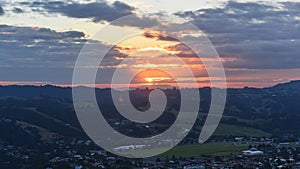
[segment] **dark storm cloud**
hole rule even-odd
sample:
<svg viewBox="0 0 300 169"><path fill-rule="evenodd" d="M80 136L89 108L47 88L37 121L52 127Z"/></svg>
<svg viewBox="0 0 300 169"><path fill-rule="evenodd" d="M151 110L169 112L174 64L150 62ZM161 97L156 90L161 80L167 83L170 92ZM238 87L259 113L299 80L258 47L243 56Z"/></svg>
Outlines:
<svg viewBox="0 0 300 169"><path fill-rule="evenodd" d="M136 15L131 15L126 18L127 19L119 20L116 22L111 23L118 26L125 26L141 28L153 28L161 26L161 24L157 19L153 19L148 17L140 17Z"/></svg>
<svg viewBox="0 0 300 169"><path fill-rule="evenodd" d="M300 46L300 3L286 3L276 4L279 6L272 6L259 3L241 3L230 1L223 8L205 9L194 11L189 11L176 13L175 15L185 18L190 18L194 24L206 33L213 43L221 56L225 59L224 65L228 68L270 69L291 68L300 68L300 59L299 55L300 51L299 44Z"/></svg>
<svg viewBox="0 0 300 169"><path fill-rule="evenodd" d="M15 7L13 8L13 12L19 14L24 12L21 8Z"/></svg>
<svg viewBox="0 0 300 169"><path fill-rule="evenodd" d="M124 3L119 1L115 1L114 3L110 4L109 5L106 1L102 1L87 3L67 2L57 1L36 1L30 4L24 4L30 6L34 9L37 10L34 8L41 8L45 10L50 13L59 13L66 16L74 18L90 18L95 22L106 21L110 21L114 20L123 16L129 15L133 13L135 9L132 7Z"/></svg>
<svg viewBox="0 0 300 169"><path fill-rule="evenodd" d="M22 2L19 4L31 7L32 11L43 13L43 14L48 13L59 13L66 16L73 18L86 18L91 19L95 22L109 21L107 22L113 21L122 17L130 15L127 19L121 21L111 23L118 26L126 26L142 28L149 28L159 26L160 24L158 20L147 17L139 16L135 14L135 8L125 3L118 1L113 2L115 3L110 4L106 1L99 1L87 3L80 3L72 1L68 2L56 1L35 1L31 3L26 2ZM159 13L155 14L159 16Z"/></svg>
<svg viewBox="0 0 300 169"><path fill-rule="evenodd" d="M189 17L193 19L193 23L203 30L208 33L219 35L220 34L226 34L226 38L230 38L230 40L238 43L242 40L247 40L251 39L256 40L269 40L284 39L300 37L300 31L297 24L299 22L293 17L300 14L300 9L297 13L294 9L292 16L291 13L291 8L286 5L283 10L278 7L271 6L255 3L247 3L229 2L224 8L208 9L203 9L193 12L192 11L180 13L175 14L182 17Z"/></svg>
<svg viewBox="0 0 300 169"><path fill-rule="evenodd" d="M52 81L58 83L70 83L72 78L72 73L75 62L84 44L88 41L89 44L94 44L96 51L91 51L91 55L86 58L93 62L98 61L98 55L94 54L98 51L111 46L107 46L98 41L91 40L87 40L84 33L76 31L58 32L50 29L31 27L20 27L4 25L0 25L0 70L7 70L0 73L2 80L13 81L23 80L27 79L29 81ZM116 50L112 50L103 60L103 65L111 65L109 66L117 65L119 61L114 60L114 56L126 57L127 56Z"/></svg>
<svg viewBox="0 0 300 169"><path fill-rule="evenodd" d="M157 40L168 41L179 41L176 39L161 33L151 32L146 32L143 34L145 36L143 37L155 39Z"/></svg>
<svg viewBox="0 0 300 169"><path fill-rule="evenodd" d="M58 32L48 29L44 28L24 27L19 27L3 25L0 25L0 47L1 59L0 63L17 67L42 67L46 66L51 67L61 67L65 66L76 58L77 54L85 41L84 37L84 33L72 31L68 32Z"/></svg>
<svg viewBox="0 0 300 169"><path fill-rule="evenodd" d="M2 7L0 3L0 17L2 14L3 16L5 12L4 11L3 7Z"/></svg>

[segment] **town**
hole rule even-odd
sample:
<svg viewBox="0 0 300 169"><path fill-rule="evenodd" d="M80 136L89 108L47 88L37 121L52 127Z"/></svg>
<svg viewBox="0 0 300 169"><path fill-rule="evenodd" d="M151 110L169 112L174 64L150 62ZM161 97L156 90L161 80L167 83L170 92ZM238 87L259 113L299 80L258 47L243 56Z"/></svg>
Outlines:
<svg viewBox="0 0 300 169"><path fill-rule="evenodd" d="M122 168L145 169L173 168L196 169L214 168L233 169L251 168L270 169L280 169L291 168L296 169L300 168L300 141L292 136L286 135L281 138L254 138L238 137L223 140L223 142L227 142L232 144L235 146L241 146L245 147L243 151L232 152L227 155L221 155L221 154L226 152L219 152L220 155L205 155L190 157L183 157L172 155L162 155L155 157L140 159L130 159L114 155L103 150L92 142L91 140L80 140L74 139L70 141L65 140L62 138L56 138L53 142L49 142L45 145L38 145L39 148L35 149L30 149L18 146L4 144L0 146L1 168L17 167L24 168L43 168L47 169L62 168L67 168L82 169L87 168L91 169L96 168Z"/></svg>

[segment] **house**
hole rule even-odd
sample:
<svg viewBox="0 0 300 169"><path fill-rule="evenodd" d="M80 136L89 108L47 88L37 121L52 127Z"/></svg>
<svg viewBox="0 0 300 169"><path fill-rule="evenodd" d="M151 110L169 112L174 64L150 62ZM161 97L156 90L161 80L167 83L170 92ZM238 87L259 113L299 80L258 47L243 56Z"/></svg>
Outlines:
<svg viewBox="0 0 300 169"><path fill-rule="evenodd" d="M253 148L249 149L251 150L246 150L242 152L244 154L242 155L249 156L254 156L263 155L263 152L258 150L259 149Z"/></svg>
<svg viewBox="0 0 300 169"><path fill-rule="evenodd" d="M74 169L81 169L84 168L80 165L81 166L78 165L74 167L76 168Z"/></svg>
<svg viewBox="0 0 300 169"><path fill-rule="evenodd" d="M182 168L187 169L205 169L205 167L201 165L188 165L190 166L185 166Z"/></svg>
<svg viewBox="0 0 300 169"><path fill-rule="evenodd" d="M290 143L288 142L282 142L284 143L280 143L279 142L278 147L286 147L290 146Z"/></svg>

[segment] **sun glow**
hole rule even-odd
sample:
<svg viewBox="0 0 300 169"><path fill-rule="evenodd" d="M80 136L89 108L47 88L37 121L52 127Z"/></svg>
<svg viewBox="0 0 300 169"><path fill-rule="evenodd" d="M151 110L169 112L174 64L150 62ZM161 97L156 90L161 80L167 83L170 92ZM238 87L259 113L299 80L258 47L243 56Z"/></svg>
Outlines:
<svg viewBox="0 0 300 169"><path fill-rule="evenodd" d="M149 77L145 78L145 81L149 83L157 82L161 82L169 80L171 80L171 78L169 77Z"/></svg>
<svg viewBox="0 0 300 169"><path fill-rule="evenodd" d="M148 78L150 77L144 79L149 83L151 83L155 80L152 78Z"/></svg>
<svg viewBox="0 0 300 169"><path fill-rule="evenodd" d="M132 82L132 83L137 84L139 84L139 86L147 86L158 87L167 86L171 86L175 83L176 83L172 77L172 76L165 72L161 70L157 69L146 69L146 70L139 72L135 77Z"/></svg>
<svg viewBox="0 0 300 169"><path fill-rule="evenodd" d="M177 41L170 39L166 36L158 34L152 34L146 37L145 33L137 36L131 37L122 41L115 47L118 51L127 55L127 56L118 55L113 54L115 61L122 62L122 67L119 66L115 68L121 68L129 72L134 74L137 72L139 72L131 82L129 86L140 87L144 86L156 88L167 87L172 87L176 86L180 83L188 86L189 80L186 80L187 69L191 70L196 76L205 76L206 74L205 68L202 63L200 58L194 56L193 52L188 48L182 45ZM165 38L167 40L160 40L161 37ZM177 81L180 76L181 80ZM176 80L173 78L176 77Z"/></svg>

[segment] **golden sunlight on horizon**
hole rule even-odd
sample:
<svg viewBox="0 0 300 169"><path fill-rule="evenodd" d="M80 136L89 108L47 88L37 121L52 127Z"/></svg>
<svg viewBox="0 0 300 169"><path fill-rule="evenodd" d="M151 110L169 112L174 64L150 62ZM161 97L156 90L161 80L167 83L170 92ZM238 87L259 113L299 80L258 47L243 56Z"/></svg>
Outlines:
<svg viewBox="0 0 300 169"><path fill-rule="evenodd" d="M134 78L131 83L136 87L141 86L139 87L147 86L155 88L155 87L159 87L176 86L176 82L171 75L161 70L157 69L148 68L148 69L142 71L137 74Z"/></svg>
<svg viewBox="0 0 300 169"><path fill-rule="evenodd" d="M139 72L129 86L134 87L152 86L153 87L170 87L178 86L178 83L183 84L187 87L191 86L191 78L196 79L197 82L202 83L198 86L210 86L210 84L205 67L201 61L190 49L179 42L171 38L164 34L160 34L157 32L145 32L144 34L126 39L116 45L115 49L128 56L124 57L114 56L115 60L119 61L122 68L127 70L127 72ZM187 69L194 74L194 77L189 77ZM175 81L171 75L177 76L177 81ZM201 77L202 81L197 81L197 77ZM163 71L164 70L170 73L170 74Z"/></svg>

